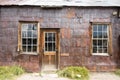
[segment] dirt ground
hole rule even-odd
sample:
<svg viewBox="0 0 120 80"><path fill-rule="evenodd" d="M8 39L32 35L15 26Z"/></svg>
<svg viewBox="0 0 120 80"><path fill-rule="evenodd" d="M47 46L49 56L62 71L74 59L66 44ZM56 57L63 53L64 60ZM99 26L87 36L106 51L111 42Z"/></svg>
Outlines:
<svg viewBox="0 0 120 80"><path fill-rule="evenodd" d="M58 77L57 74L44 74L41 76L40 77L39 73L26 73L28 74L24 74L16 79L17 80L70 80L72 79ZM97 73L99 72L93 72L95 73L90 73L90 79L88 80L120 80L120 77L114 74L114 73L105 72L101 72Z"/></svg>

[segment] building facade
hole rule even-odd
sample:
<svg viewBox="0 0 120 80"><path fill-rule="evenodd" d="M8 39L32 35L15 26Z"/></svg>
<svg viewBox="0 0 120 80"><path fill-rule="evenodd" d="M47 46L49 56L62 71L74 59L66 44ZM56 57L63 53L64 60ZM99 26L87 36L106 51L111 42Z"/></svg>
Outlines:
<svg viewBox="0 0 120 80"><path fill-rule="evenodd" d="M98 7L100 6L93 7L89 6L89 7L72 6L56 7L46 7L22 5L23 6L15 5L1 5L0 8L0 65L2 66L19 65L21 66L28 71L35 72L39 71L40 70L45 70L60 69L69 66L83 66L87 68L91 71L113 71L119 67L120 67L120 18L119 12L120 8L119 6L115 7Z"/></svg>

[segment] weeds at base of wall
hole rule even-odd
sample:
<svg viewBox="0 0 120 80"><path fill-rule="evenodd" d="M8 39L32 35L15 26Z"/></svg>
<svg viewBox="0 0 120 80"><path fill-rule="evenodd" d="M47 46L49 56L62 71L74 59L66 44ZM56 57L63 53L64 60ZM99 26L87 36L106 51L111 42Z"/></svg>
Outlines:
<svg viewBox="0 0 120 80"><path fill-rule="evenodd" d="M19 66L0 66L0 80L9 80L7 79L12 80L14 79L14 77L21 75L25 72L23 68Z"/></svg>
<svg viewBox="0 0 120 80"><path fill-rule="evenodd" d="M84 67L74 67L70 66L72 67L67 67L61 70L60 70L57 72L59 76L64 77L70 78L74 80L89 80L89 73L88 69L87 69Z"/></svg>
<svg viewBox="0 0 120 80"><path fill-rule="evenodd" d="M115 72L116 75L120 76L120 69L117 69Z"/></svg>

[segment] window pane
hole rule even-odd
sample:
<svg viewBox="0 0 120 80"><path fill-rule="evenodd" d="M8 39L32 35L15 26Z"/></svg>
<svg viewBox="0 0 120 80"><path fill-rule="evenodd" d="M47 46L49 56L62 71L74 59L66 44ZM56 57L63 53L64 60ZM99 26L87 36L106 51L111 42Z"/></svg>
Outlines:
<svg viewBox="0 0 120 80"><path fill-rule="evenodd" d="M48 44L47 46L47 43L45 43L45 51L49 51L47 49Z"/></svg>
<svg viewBox="0 0 120 80"><path fill-rule="evenodd" d="M52 43L48 43L48 51L52 51Z"/></svg>
<svg viewBox="0 0 120 80"><path fill-rule="evenodd" d="M97 53L97 47L93 47L93 53Z"/></svg>
<svg viewBox="0 0 120 80"><path fill-rule="evenodd" d="M36 52L37 50L37 46L33 46L33 52Z"/></svg>
<svg viewBox="0 0 120 80"><path fill-rule="evenodd" d="M47 33L45 33L45 41L47 41Z"/></svg>
<svg viewBox="0 0 120 80"><path fill-rule="evenodd" d="M33 26L33 30L37 30L37 24L34 24Z"/></svg>
<svg viewBox="0 0 120 80"><path fill-rule="evenodd" d="M93 27L93 31L97 31L97 25L94 25Z"/></svg>
<svg viewBox="0 0 120 80"><path fill-rule="evenodd" d="M28 24L28 30L32 30L33 29L33 25L32 24Z"/></svg>
<svg viewBox="0 0 120 80"><path fill-rule="evenodd" d="M97 40L93 40L93 45L94 47L97 46Z"/></svg>
<svg viewBox="0 0 120 80"><path fill-rule="evenodd" d="M28 30L28 24L22 24L22 31L24 31Z"/></svg>
<svg viewBox="0 0 120 80"><path fill-rule="evenodd" d="M103 47L107 47L107 40L103 40Z"/></svg>
<svg viewBox="0 0 120 80"><path fill-rule="evenodd" d="M33 37L36 38L37 36L37 31L33 31Z"/></svg>
<svg viewBox="0 0 120 80"><path fill-rule="evenodd" d="M37 39L33 39L33 44L37 44Z"/></svg>
<svg viewBox="0 0 120 80"><path fill-rule="evenodd" d="M22 37L27 37L27 35L26 31L22 31Z"/></svg>
<svg viewBox="0 0 120 80"><path fill-rule="evenodd" d="M28 45L31 45L32 43L32 39L28 39Z"/></svg>
<svg viewBox="0 0 120 80"><path fill-rule="evenodd" d="M53 33L53 41L55 41L55 33Z"/></svg>
<svg viewBox="0 0 120 80"><path fill-rule="evenodd" d="M98 32L98 38L102 38L102 32Z"/></svg>
<svg viewBox="0 0 120 80"><path fill-rule="evenodd" d="M52 43L52 51L55 51L55 43Z"/></svg>
<svg viewBox="0 0 120 80"><path fill-rule="evenodd" d="M97 38L97 32L93 32L93 38Z"/></svg>
<svg viewBox="0 0 120 80"><path fill-rule="evenodd" d="M28 52L31 52L31 46L28 46Z"/></svg>
<svg viewBox="0 0 120 80"><path fill-rule="evenodd" d="M27 44L27 40L26 39L22 39L22 44Z"/></svg>
<svg viewBox="0 0 120 80"><path fill-rule="evenodd" d="M48 35L48 41L52 41L52 33L48 33L47 37Z"/></svg>
<svg viewBox="0 0 120 80"><path fill-rule="evenodd" d="M107 47L104 47L103 49L103 53L107 53Z"/></svg>
<svg viewBox="0 0 120 80"><path fill-rule="evenodd" d="M98 31L102 31L102 25L98 25Z"/></svg>
<svg viewBox="0 0 120 80"><path fill-rule="evenodd" d="M103 31L106 31L107 33L107 25L103 25Z"/></svg>
<svg viewBox="0 0 120 80"><path fill-rule="evenodd" d="M27 31L27 37L32 37L32 31Z"/></svg>
<svg viewBox="0 0 120 80"><path fill-rule="evenodd" d="M102 48L98 48L98 52L96 53L102 53Z"/></svg>
<svg viewBox="0 0 120 80"><path fill-rule="evenodd" d="M26 52L27 47L26 46L22 46L23 51Z"/></svg>
<svg viewBox="0 0 120 80"><path fill-rule="evenodd" d="M107 33L108 32L103 32L103 38L108 38Z"/></svg>
<svg viewBox="0 0 120 80"><path fill-rule="evenodd" d="M98 40L98 46L99 48L102 47L102 40Z"/></svg>

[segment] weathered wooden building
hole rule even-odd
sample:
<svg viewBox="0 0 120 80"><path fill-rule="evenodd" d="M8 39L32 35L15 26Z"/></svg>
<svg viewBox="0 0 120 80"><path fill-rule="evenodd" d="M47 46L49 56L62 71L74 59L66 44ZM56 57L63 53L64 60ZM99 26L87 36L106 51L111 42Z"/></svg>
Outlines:
<svg viewBox="0 0 120 80"><path fill-rule="evenodd" d="M44 70L59 69L68 66L84 66L90 70L93 71L113 71L117 68L120 67L120 4L119 0L63 0L0 0L0 65L16 65L14 64L20 65L24 68L29 71L35 71Z"/></svg>

